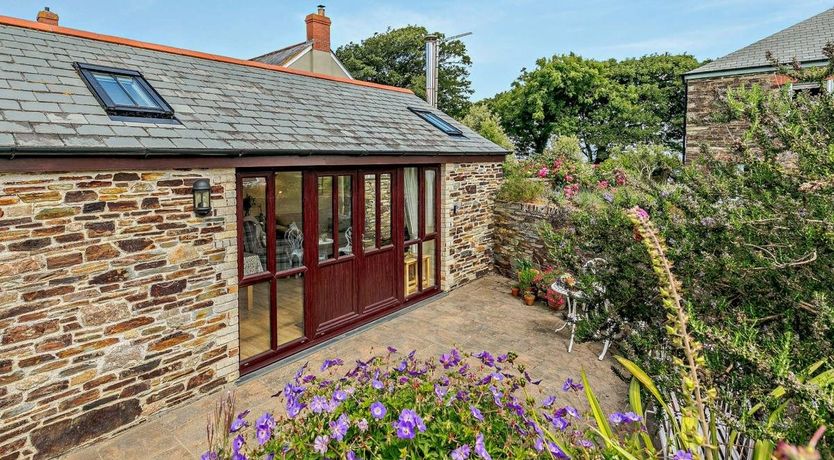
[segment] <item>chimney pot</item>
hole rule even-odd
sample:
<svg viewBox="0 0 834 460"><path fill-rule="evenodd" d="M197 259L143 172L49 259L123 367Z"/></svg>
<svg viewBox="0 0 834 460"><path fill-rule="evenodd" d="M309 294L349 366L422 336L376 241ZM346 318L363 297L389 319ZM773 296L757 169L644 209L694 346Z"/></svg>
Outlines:
<svg viewBox="0 0 834 460"><path fill-rule="evenodd" d="M313 49L329 53L331 51L330 42L330 32L331 20L325 14L324 5L318 5L318 9L317 13L311 13L305 18L307 33L307 40L313 42Z"/></svg>
<svg viewBox="0 0 834 460"><path fill-rule="evenodd" d="M51 25L58 26L59 20L59 16L55 13L50 11L50 7L44 7L44 9L37 14L36 20L41 23Z"/></svg>

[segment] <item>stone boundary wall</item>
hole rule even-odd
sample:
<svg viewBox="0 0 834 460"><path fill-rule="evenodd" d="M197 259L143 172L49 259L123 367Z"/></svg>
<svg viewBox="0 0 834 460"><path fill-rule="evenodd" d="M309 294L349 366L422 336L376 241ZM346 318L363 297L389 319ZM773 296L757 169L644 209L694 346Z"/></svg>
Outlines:
<svg viewBox="0 0 834 460"><path fill-rule="evenodd" d="M557 226L563 225L567 219L568 208L550 204L536 204L499 201L495 203L494 262L495 270L502 275L515 279L514 263L518 257L527 257L533 260L537 265L541 266L546 258L547 252L544 242L539 235L539 227L542 223Z"/></svg>
<svg viewBox="0 0 834 460"><path fill-rule="evenodd" d="M503 178L502 163L457 163L443 165L441 169L441 229L443 241L443 247L441 251L441 288L446 291L453 289L493 271L493 236L495 227L493 211L495 200Z"/></svg>
<svg viewBox="0 0 834 460"><path fill-rule="evenodd" d="M686 138L685 152L687 161L691 161L697 158L701 153L702 146L706 146L712 153L719 157L730 152L736 139L740 139L749 126L743 121L719 122L713 118L720 108L720 100L730 87L747 87L757 84L766 89L774 88L777 80L775 74L756 74L704 79L688 80L687 85Z"/></svg>
<svg viewBox="0 0 834 460"><path fill-rule="evenodd" d="M149 416L216 390L238 377L238 347L235 179L234 169L16 174L0 173L0 421L0 458L53 458L73 447L104 437L145 420ZM205 218L193 215L191 185L200 177L211 179L213 213Z"/></svg>

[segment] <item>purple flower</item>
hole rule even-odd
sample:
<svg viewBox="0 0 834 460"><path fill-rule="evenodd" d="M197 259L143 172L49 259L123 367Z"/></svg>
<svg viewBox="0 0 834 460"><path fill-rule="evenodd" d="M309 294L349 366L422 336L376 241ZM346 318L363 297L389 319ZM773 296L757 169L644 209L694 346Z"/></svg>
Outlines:
<svg viewBox="0 0 834 460"><path fill-rule="evenodd" d="M487 451L485 447L483 435L479 432L476 437L475 448L475 452L481 459L486 460L491 460L491 456Z"/></svg>
<svg viewBox="0 0 834 460"><path fill-rule="evenodd" d="M483 422L484 418L481 412L478 408L473 405L470 405L470 409L471 413L475 419L476 419Z"/></svg>
<svg viewBox="0 0 834 460"><path fill-rule="evenodd" d="M313 445L314 451L321 454L325 454L328 450L328 444L330 440L329 436L323 435L321 436L317 436L314 441Z"/></svg>
<svg viewBox="0 0 834 460"><path fill-rule="evenodd" d="M414 438L415 434L413 425L406 423L399 422L395 422L394 425L398 438L403 439L410 439Z"/></svg>
<svg viewBox="0 0 834 460"><path fill-rule="evenodd" d="M259 445L263 445L270 439L271 435L271 429L267 427L258 427L256 430L256 438L259 444Z"/></svg>
<svg viewBox="0 0 834 460"><path fill-rule="evenodd" d="M201 455L200 460L218 460L218 454L212 451L208 451Z"/></svg>
<svg viewBox="0 0 834 460"><path fill-rule="evenodd" d="M475 357L480 358L483 364L489 367L490 367L494 366L495 360L493 356L488 352L486 351L482 351L482 352L476 355L475 356Z"/></svg>
<svg viewBox="0 0 834 460"><path fill-rule="evenodd" d="M353 450L351 450L347 452L346 456L346 460L360 460Z"/></svg>
<svg viewBox="0 0 834 460"><path fill-rule="evenodd" d="M287 413L290 418L295 418L306 406L305 404L299 403L297 399L293 397L294 398L288 398L287 403L287 408L286 406Z"/></svg>
<svg viewBox="0 0 834 460"><path fill-rule="evenodd" d="M547 443L549 451L557 458L562 459L566 459L570 458L554 443L549 441Z"/></svg>
<svg viewBox="0 0 834 460"><path fill-rule="evenodd" d="M604 200L609 203L612 203L614 199L614 195L609 192L606 192L602 194Z"/></svg>
<svg viewBox="0 0 834 460"><path fill-rule="evenodd" d="M673 460L693 460L693 458L692 454L687 451L681 450L680 450L675 453Z"/></svg>
<svg viewBox="0 0 834 460"><path fill-rule="evenodd" d="M397 349L391 346L388 346L387 349L388 352L391 353L396 353L397 351Z"/></svg>
<svg viewBox="0 0 834 460"><path fill-rule="evenodd" d="M435 384L434 389L434 391L437 397L441 399L444 398L448 391L448 387Z"/></svg>
<svg viewBox="0 0 834 460"><path fill-rule="evenodd" d="M395 369L398 371L402 372L406 370L407 368L407 364L408 364L406 360L404 360L399 363L399 364Z"/></svg>
<svg viewBox="0 0 834 460"><path fill-rule="evenodd" d="M594 446L594 445L591 441L584 439L580 439L576 441L576 444L584 448L590 448Z"/></svg>
<svg viewBox="0 0 834 460"><path fill-rule="evenodd" d="M583 383L575 382L571 379L573 378L567 378L564 383L562 389L565 392L572 390L575 391L579 391L584 389Z"/></svg>
<svg viewBox="0 0 834 460"><path fill-rule="evenodd" d="M346 392L342 390L335 390L333 394L332 399L335 401L342 402L346 400L348 396Z"/></svg>
<svg viewBox="0 0 834 460"><path fill-rule="evenodd" d="M260 426L267 427L271 429L275 429L275 421L273 417L270 413L266 412L256 421L256 426Z"/></svg>
<svg viewBox="0 0 834 460"><path fill-rule="evenodd" d="M636 210L636 214L639 219L644 220L648 220L649 218L649 214L643 209L637 206Z"/></svg>
<svg viewBox="0 0 834 460"><path fill-rule="evenodd" d="M378 420L383 418L387 412L386 408L381 402L377 401L370 405L370 412L373 417Z"/></svg>
<svg viewBox="0 0 834 460"><path fill-rule="evenodd" d="M230 429L230 433L234 433L245 427L249 426L249 423L244 418L250 413L249 409L237 415L235 419L231 424Z"/></svg>
<svg viewBox="0 0 834 460"><path fill-rule="evenodd" d="M240 450L243 446L245 441L242 435L238 435L233 439L232 444L232 448L235 453L239 452Z"/></svg>
<svg viewBox="0 0 834 460"><path fill-rule="evenodd" d="M357 427L359 428L360 432L365 432L368 428L368 422L364 417L357 422Z"/></svg>
<svg viewBox="0 0 834 460"><path fill-rule="evenodd" d="M343 365L343 360L339 358L334 358L336 359L325 359L325 360L322 364L320 370L323 371L329 368L329 367Z"/></svg>
<svg viewBox="0 0 834 460"><path fill-rule="evenodd" d="M643 418L633 412L628 412L624 413L618 412L610 414L608 418L610 422L615 424L628 423L633 423L640 422Z"/></svg>
<svg viewBox="0 0 834 460"><path fill-rule="evenodd" d="M379 380L375 379L373 379L371 383L371 386L375 389L380 390L384 388L384 387L383 383Z"/></svg>
<svg viewBox="0 0 834 460"><path fill-rule="evenodd" d="M317 395L313 397L311 401L309 406L311 411L315 413L330 412L330 406L329 402L326 398Z"/></svg>
<svg viewBox="0 0 834 460"><path fill-rule="evenodd" d="M248 459L245 454L238 452L234 452L232 456L231 455L231 460L248 460Z"/></svg>
<svg viewBox="0 0 834 460"><path fill-rule="evenodd" d="M544 448L543 441L542 437L537 437L534 442L534 449L538 452L542 452Z"/></svg>
<svg viewBox="0 0 834 460"><path fill-rule="evenodd" d="M560 431L564 431L569 425L570 423L565 419L561 417L556 416L551 419L551 422L554 427L555 428Z"/></svg>
<svg viewBox="0 0 834 460"><path fill-rule="evenodd" d="M455 366L460 363L461 357L458 351L455 348L451 349L449 354L442 354L440 358L440 362L443 366L445 370Z"/></svg>
<svg viewBox="0 0 834 460"><path fill-rule="evenodd" d="M465 401L469 399L469 397L467 392L463 390L459 390L456 394L455 398L460 401Z"/></svg>
<svg viewBox="0 0 834 460"><path fill-rule="evenodd" d="M500 363L502 363L508 360L508 354L502 354L497 357L497 361Z"/></svg>
<svg viewBox="0 0 834 460"><path fill-rule="evenodd" d="M452 460L464 460L468 459L470 454L471 450L468 444L464 444L457 448L451 452L451 456Z"/></svg>
<svg viewBox="0 0 834 460"><path fill-rule="evenodd" d="M551 395L552 396L548 396L544 401L543 400L542 407L548 408L554 404L556 399L556 397Z"/></svg>
<svg viewBox="0 0 834 460"><path fill-rule="evenodd" d="M337 441L341 441L347 433L350 425L349 419L346 414L342 413L336 421L331 421L329 425L330 425L332 435Z"/></svg>
<svg viewBox="0 0 834 460"><path fill-rule="evenodd" d="M466 363L458 370L458 373L461 375L466 375L469 369L469 365L470 364Z"/></svg>

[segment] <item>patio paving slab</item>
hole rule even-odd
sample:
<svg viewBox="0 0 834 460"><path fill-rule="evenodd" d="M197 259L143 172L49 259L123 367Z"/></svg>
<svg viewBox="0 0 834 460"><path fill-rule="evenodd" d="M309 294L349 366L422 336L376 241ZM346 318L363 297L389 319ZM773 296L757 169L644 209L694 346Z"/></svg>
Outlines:
<svg viewBox="0 0 834 460"><path fill-rule="evenodd" d="M498 354L510 351L516 352L533 377L545 379L538 388L540 399L551 393L571 404L584 407L581 396L561 392L560 387L567 377L578 379L580 370L585 370L603 407L607 412L626 408L627 385L613 374L611 355L601 362L596 358L601 350L601 343L576 344L572 353L566 353L569 329L556 333L555 329L563 324L562 316L540 305L528 306L509 295L510 280L492 274L456 290L441 298L409 309L354 332L341 336L309 353L290 358L265 371L232 385L229 389L235 392L239 407L251 408L254 413L277 409L277 401L270 396L281 389L302 362L319 363L327 358L338 356L348 360L367 357L391 344L404 353L416 348L419 357L438 356L456 345L462 351L477 352L485 350ZM216 393L176 409L156 415L146 422L109 439L70 453L65 459L197 459L205 449L205 426L207 416L222 393Z"/></svg>

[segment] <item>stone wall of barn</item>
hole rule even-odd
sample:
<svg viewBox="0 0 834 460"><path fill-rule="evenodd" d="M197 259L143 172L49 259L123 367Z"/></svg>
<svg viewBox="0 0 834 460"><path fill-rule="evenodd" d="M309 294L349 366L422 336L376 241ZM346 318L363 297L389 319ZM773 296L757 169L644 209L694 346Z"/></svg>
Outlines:
<svg viewBox="0 0 834 460"><path fill-rule="evenodd" d="M236 228L234 170L218 170L0 174L0 421L0 458L54 457L65 450L138 423L152 414L212 392L238 377ZM199 217L192 212L191 183L198 177L208 177L213 185L211 216Z"/></svg>
<svg viewBox="0 0 834 460"><path fill-rule="evenodd" d="M756 74L692 80L687 81L686 143L685 148L687 161L692 161L701 155L701 151L705 148L718 157L728 154L731 150L736 140L740 138L748 127L746 123L739 121L724 122L716 119L721 109L721 99L730 87L737 87L759 85L766 89L771 89L778 83L786 83L786 79L778 77L773 74Z"/></svg>
<svg viewBox="0 0 834 460"><path fill-rule="evenodd" d="M443 242L443 249L441 253L441 289L450 290L493 271L493 238L495 227L493 216L495 198L503 177L502 164L493 162L491 163L452 163L443 165L441 172L441 226Z"/></svg>

